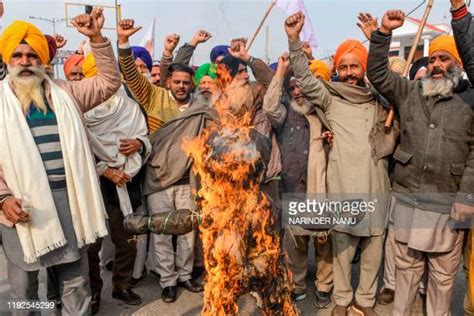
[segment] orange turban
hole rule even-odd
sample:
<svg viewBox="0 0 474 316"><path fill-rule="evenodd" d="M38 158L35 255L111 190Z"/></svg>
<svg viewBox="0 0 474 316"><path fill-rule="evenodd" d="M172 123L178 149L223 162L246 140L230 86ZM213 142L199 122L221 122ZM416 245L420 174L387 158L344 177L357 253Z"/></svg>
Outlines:
<svg viewBox="0 0 474 316"><path fill-rule="evenodd" d="M68 78L72 69L78 66L82 68L83 62L84 64L84 59L85 59L83 55L73 54L67 58L64 64L64 71L66 78Z"/></svg>
<svg viewBox="0 0 474 316"><path fill-rule="evenodd" d="M95 76L97 73L97 69L95 59L92 53L89 53L85 58L82 68L85 78L89 78Z"/></svg>
<svg viewBox="0 0 474 316"><path fill-rule="evenodd" d="M364 45L358 40L349 39L340 44L338 48L334 57L334 64L336 68L338 67L340 62L344 55L351 53L355 55L365 71L367 67L368 52Z"/></svg>
<svg viewBox="0 0 474 316"><path fill-rule="evenodd" d="M448 53L454 58L455 58L459 65L462 65L462 61L456 47L455 41L453 36L445 35L441 35L430 42L429 52L429 56L438 51L444 51Z"/></svg>
<svg viewBox="0 0 474 316"><path fill-rule="evenodd" d="M329 66L324 61L320 60L314 60L310 61L310 66L309 66L311 71L315 76L319 76L325 81L330 81L331 77L331 70Z"/></svg>
<svg viewBox="0 0 474 316"><path fill-rule="evenodd" d="M4 30L0 40L0 53L3 59L6 63L10 63L11 56L21 42L24 41L37 53L43 65L49 64L49 52L48 43L42 32L31 23L23 21L14 21L11 25Z"/></svg>

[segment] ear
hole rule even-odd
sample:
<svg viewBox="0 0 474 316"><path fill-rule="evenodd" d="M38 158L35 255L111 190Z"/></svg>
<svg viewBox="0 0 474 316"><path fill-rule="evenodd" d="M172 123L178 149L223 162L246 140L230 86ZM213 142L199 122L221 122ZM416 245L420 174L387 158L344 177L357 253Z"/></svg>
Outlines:
<svg viewBox="0 0 474 316"><path fill-rule="evenodd" d="M169 89L170 89L171 77L172 76L168 76L168 78L166 80L166 88Z"/></svg>

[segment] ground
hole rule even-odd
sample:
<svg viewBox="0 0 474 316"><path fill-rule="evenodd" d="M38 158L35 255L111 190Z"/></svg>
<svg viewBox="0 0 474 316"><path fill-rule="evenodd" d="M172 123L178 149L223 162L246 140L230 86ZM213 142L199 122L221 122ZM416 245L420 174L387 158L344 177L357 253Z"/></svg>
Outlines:
<svg viewBox="0 0 474 316"><path fill-rule="evenodd" d="M198 294L192 293L180 288L178 292L178 298L176 302L172 304L164 303L160 298L161 290L157 278L152 275L148 276L136 291L143 298L143 305L134 307L128 306L111 297L111 272L104 269L103 273L104 281L104 288L102 294L102 299L101 308L98 315L110 316L127 315L158 315L162 316L189 315L198 315L201 311L203 299L202 293ZM310 256L310 267L308 277L308 295L306 299L296 304L300 310L302 315L314 315L329 316L331 308L327 309L319 310L314 306L314 287L313 283L315 270L314 265L314 257ZM460 270L456 277L453 294L452 311L452 316L463 315L462 303L466 284L462 271ZM2 248L0 248L0 302L9 299L9 287L6 269L6 260ZM239 300L240 311L239 315L261 315L255 307L254 299L250 296L246 295ZM45 299L46 291L45 282L46 276L43 270L40 274L40 298ZM376 312L380 315L391 315L391 305L387 306L376 306ZM423 315L422 311L421 300L418 298L412 315ZM358 267L354 266L353 276L358 275ZM3 311L0 311L0 315L9 315ZM52 313L52 315L60 315L60 313Z"/></svg>

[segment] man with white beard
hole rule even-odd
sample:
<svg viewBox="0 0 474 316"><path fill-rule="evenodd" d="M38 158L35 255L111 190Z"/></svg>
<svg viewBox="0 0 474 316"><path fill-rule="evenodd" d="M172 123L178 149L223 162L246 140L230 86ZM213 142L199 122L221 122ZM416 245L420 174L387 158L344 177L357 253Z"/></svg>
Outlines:
<svg viewBox="0 0 474 316"><path fill-rule="evenodd" d="M382 25L377 31L372 32L368 64L368 78L375 88L397 107L400 114L400 145L394 153L396 162L393 192L397 199L393 212L395 243L396 284L393 315L411 315L411 310L427 264L428 282L426 309L427 315L449 315L454 279L459 267L463 243L464 231L456 229L453 224L460 214L466 214L474 211L474 122L473 114L474 102L474 90L461 75L462 62L452 36L440 36L430 42L428 72L420 82L408 80L388 70L388 55L392 31L403 25L405 14L400 11L388 11L383 18Z"/></svg>
<svg viewBox="0 0 474 316"><path fill-rule="evenodd" d="M47 40L38 28L27 22L15 21L4 31L0 40L0 52L10 72L0 86L0 179L0 208L5 217L14 227L1 226L4 252L6 256L11 298L16 301L29 301L38 300L38 269L48 267L54 272L59 280L63 315L83 315L89 313L91 297L89 285L86 245L93 243L98 238L106 235L105 212L94 162L82 121L82 113L90 110L112 96L120 86L118 68L110 40L103 37L101 32L104 22L103 10L94 10L91 15L85 14L78 16L71 21L79 32L90 39L93 54L98 62L98 74L93 78L77 82L52 81L47 75L44 68L49 59Z"/></svg>

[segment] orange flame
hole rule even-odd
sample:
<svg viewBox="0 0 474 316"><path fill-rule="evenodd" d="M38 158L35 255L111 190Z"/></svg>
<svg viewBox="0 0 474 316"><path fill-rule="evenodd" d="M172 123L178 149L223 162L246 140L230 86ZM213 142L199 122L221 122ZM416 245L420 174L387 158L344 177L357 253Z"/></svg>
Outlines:
<svg viewBox="0 0 474 316"><path fill-rule="evenodd" d="M221 125L212 127L206 130L197 138L183 141L183 150L194 159L193 171L200 176L201 189L197 192L202 214L201 236L203 243L205 267L207 272L202 315L232 315L238 312L237 298L247 292L257 292L262 300L262 310L264 315L298 315L290 299L291 288L287 272L281 261L279 235L271 228L273 219L271 215L269 201L261 191L260 186L264 171L263 160L251 138L251 129L247 112L243 117L237 118L228 113L229 106L225 96L227 89L232 88L231 80L226 67L218 67L220 86L224 88L223 95L215 105L221 120Z"/></svg>

